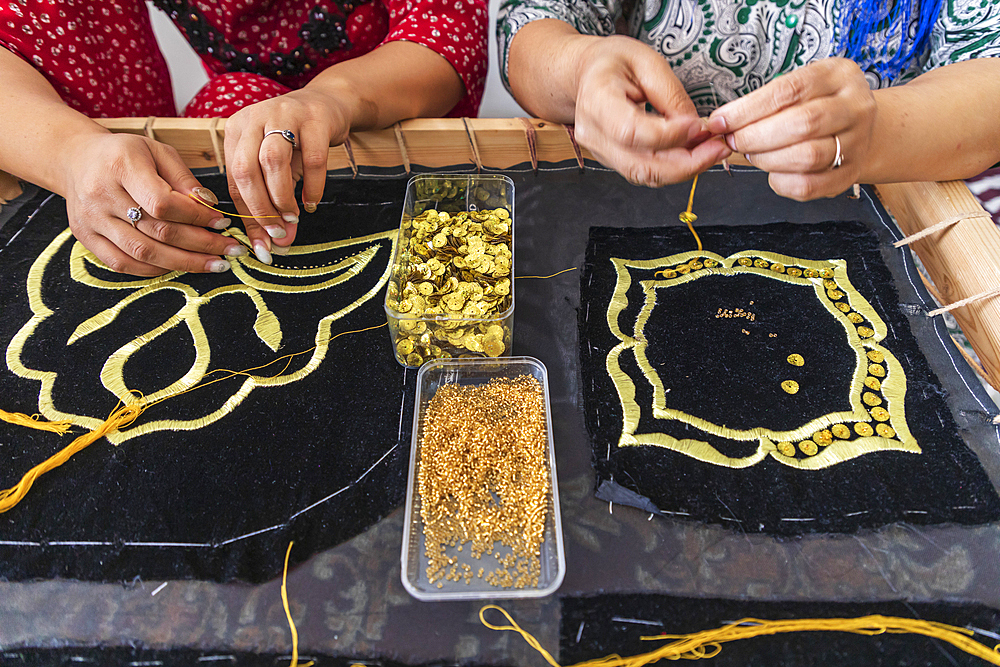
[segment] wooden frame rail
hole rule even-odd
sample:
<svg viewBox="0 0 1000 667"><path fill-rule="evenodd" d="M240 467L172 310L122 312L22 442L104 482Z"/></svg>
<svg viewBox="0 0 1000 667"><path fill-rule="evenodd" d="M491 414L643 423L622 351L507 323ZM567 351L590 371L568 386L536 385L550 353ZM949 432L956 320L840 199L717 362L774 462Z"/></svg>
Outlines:
<svg viewBox="0 0 1000 667"><path fill-rule="evenodd" d="M408 167L412 164L431 169L467 164L471 168L505 169L524 163L556 163L594 159L588 151L579 149L567 127L539 119L414 119L385 130L351 133L349 150L343 145L330 148L328 163L330 170L356 170L359 166L378 168ZM876 191L905 234L910 235L944 220L967 214L961 221L912 244L942 299L949 303L1000 288L1000 231L983 213L981 205L962 182L940 183L901 183L876 186ZM97 121L113 131L145 135L175 147L190 168L223 168L224 119L150 118L101 119ZM979 357L988 380L1000 390L1000 295L971 303L952 312ZM0 171L0 202L10 200L21 191L16 181Z"/></svg>

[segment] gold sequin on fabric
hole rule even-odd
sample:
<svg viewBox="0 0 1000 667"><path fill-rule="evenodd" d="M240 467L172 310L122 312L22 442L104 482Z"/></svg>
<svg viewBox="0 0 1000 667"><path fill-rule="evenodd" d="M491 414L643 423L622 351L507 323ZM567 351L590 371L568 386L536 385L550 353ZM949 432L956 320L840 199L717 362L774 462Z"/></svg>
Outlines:
<svg viewBox="0 0 1000 667"><path fill-rule="evenodd" d="M410 367L431 359L470 356L498 357L509 351L512 333L510 312L513 301L513 237L510 213L505 207L454 213L429 209L413 217L404 217L401 226L402 253L395 267L386 300L390 330L399 361ZM401 355L399 343L409 339L415 354ZM394 316L393 311L406 317Z"/></svg>
<svg viewBox="0 0 1000 667"><path fill-rule="evenodd" d="M425 573L430 583L442 587L445 581L470 583L475 576L498 588L537 588L541 569L540 557L550 499L547 430L542 387L536 378L526 375L511 379L498 378L479 386L445 384L437 390L422 416L417 482L428 563ZM474 574L470 565L460 563L454 552L466 549L474 560L491 553L498 566L482 567Z"/></svg>
<svg viewBox="0 0 1000 667"><path fill-rule="evenodd" d="M607 326L619 342L608 354L606 365L621 400L623 420L619 446L661 446L711 464L734 468L754 466L769 455L790 468L817 470L875 452L890 450L919 454L921 450L906 425L904 402L907 382L899 362L881 344L888 328L873 308L850 282L845 260L807 260L765 251L747 250L725 257L701 250L647 260L611 259L618 278L607 312ZM766 411L762 411L762 424L737 429L670 406L671 392L683 391L683 387L665 387L656 369L646 360L646 326L661 290L679 289L705 276L751 274L802 287L804 299L817 299L844 332L846 341L856 354L856 363L844 371L852 374L847 401L849 408L804 420L800 426L785 431L766 427ZM728 455L709 442L709 436L738 442L757 441L756 452L742 456ZM765 315L756 309L722 306L714 313L717 320L739 318L760 322ZM692 435L681 439L656 428L658 421L683 423ZM801 379L780 381L781 389L790 394L807 389ZM637 388L642 383L651 387L651 402L639 403ZM805 358L797 352L786 357L790 366L805 365ZM629 304L629 294L640 294L641 303ZM882 429L876 434L874 423L884 423L891 431ZM624 312L635 313L632 320L623 316Z"/></svg>

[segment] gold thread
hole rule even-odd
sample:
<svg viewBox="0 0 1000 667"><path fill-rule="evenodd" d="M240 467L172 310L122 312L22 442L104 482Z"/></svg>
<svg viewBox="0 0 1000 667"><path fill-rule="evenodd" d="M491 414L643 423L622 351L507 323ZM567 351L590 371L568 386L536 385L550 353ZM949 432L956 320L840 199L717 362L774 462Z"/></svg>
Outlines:
<svg viewBox="0 0 1000 667"><path fill-rule="evenodd" d="M285 556L282 577L282 582L280 590L281 594L283 608L289 625L292 643L292 653L291 662L289 667L299 667L298 662L298 633L289 606L287 594L287 577L289 558L294 541L290 541ZM309 667L314 664L312 660L300 666L303 667Z"/></svg>
<svg viewBox="0 0 1000 667"><path fill-rule="evenodd" d="M942 640L970 655L980 658L993 665L1000 665L1000 643L992 648L973 639L974 631L933 621L878 615L871 615L857 618L816 618L775 620L752 618L744 618L717 628L688 634L665 634L639 637L645 641L674 640L668 644L648 653L627 657L611 655L598 659L577 663L570 667L642 667L663 659L672 660L685 659L694 660L712 658L721 652L723 643L758 637L799 632L842 632L867 636L886 634L915 634ZM503 608L491 604L480 608L479 617L483 625L492 630L516 632L553 667L560 667L551 654L544 649L535 637L521 628ZM486 621L484 614L489 609L500 611L509 622L509 626L497 626Z"/></svg>
<svg viewBox="0 0 1000 667"><path fill-rule="evenodd" d="M567 272L576 270L578 267L571 267L547 276L537 276L533 275L523 276L515 276L515 280L518 279L528 278L541 279L547 279L552 278Z"/></svg>
<svg viewBox="0 0 1000 667"><path fill-rule="evenodd" d="M196 202L209 209L227 216L227 217L231 217L249 219L278 218L283 217L280 215L246 215L235 213L231 213L217 208L209 204L190 192L188 196Z"/></svg>

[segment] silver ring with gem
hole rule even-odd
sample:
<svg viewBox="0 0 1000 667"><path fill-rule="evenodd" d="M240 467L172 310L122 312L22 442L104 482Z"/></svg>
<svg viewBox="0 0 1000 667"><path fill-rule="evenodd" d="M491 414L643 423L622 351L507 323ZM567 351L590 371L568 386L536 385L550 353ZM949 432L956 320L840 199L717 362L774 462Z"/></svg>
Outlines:
<svg viewBox="0 0 1000 667"><path fill-rule="evenodd" d="M133 227L137 229L137 224L140 220L142 218L143 212L141 208L137 206L135 206L128 209L126 213L126 217Z"/></svg>
<svg viewBox="0 0 1000 667"><path fill-rule="evenodd" d="M270 130L265 133L263 138L267 138L269 136L273 134L279 134L293 146L293 149L297 147L296 135L290 130Z"/></svg>

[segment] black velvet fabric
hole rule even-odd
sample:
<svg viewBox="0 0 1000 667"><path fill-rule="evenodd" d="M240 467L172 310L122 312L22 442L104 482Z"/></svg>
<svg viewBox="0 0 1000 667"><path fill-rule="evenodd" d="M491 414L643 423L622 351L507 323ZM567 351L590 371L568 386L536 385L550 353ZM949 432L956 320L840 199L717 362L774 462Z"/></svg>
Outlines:
<svg viewBox="0 0 1000 667"><path fill-rule="evenodd" d="M796 470L769 457L742 469L707 463L668 448L647 445L618 446L623 420L620 398L606 366L609 353L620 341L610 331L606 314L618 278L610 258L637 260L655 259L695 249L693 237L685 228L592 228L581 282L580 343L586 421L592 440L599 498L638 507L656 514L728 525L750 532L793 534L808 532L848 532L894 522L978 524L1000 519L1000 499L973 452L964 443L938 381L917 344L889 272L880 254L878 238L859 222L830 222L815 224L777 223L753 226L705 226L697 228L706 250L725 257L743 250L767 251L812 260L845 259L850 281L884 321L889 332L881 344L899 360L907 381L905 419L922 452L878 451L818 470ZM849 390L857 360L843 329L810 289L755 275L710 276L656 292L656 304L645 326L648 359L667 389L665 406L735 429L767 428L787 431L831 412L850 410ZM656 419L644 408L637 433L662 432L671 436L706 441L728 457L749 457L757 448L757 441L739 442L713 435L677 420ZM629 335L644 301L641 280L654 280L653 269L634 269L628 295L629 307L618 318L623 332ZM631 354L621 356L622 369L635 380L637 404L651 406L654 393ZM754 318L719 319L719 310L753 311ZM781 380L793 379L804 389L792 396L781 389ZM785 361L790 353L803 353L810 362L797 368Z"/></svg>
<svg viewBox="0 0 1000 667"><path fill-rule="evenodd" d="M39 479L23 501L0 518L0 578L13 579L58 577L89 580L190 579L265 581L279 575L288 541L295 540L294 563L359 533L400 505L404 497L416 372L397 365L384 328L336 337L316 369L299 381L276 387L257 386L229 415L195 430L158 430L114 446L103 438ZM385 324L381 281L391 260L391 239L304 255L274 256L274 266L301 267L333 264L367 249L373 258L347 281L324 290L292 294L259 290L262 300L280 323L282 338L275 352L254 331L259 312L233 273L186 275L173 279L202 296L225 285L241 288L204 303L196 312L211 346L210 369L250 369L316 346L320 321L378 288L366 301L329 325L330 335ZM73 280L69 273L71 240L59 247L42 279L41 298L52 314L39 323L23 347L22 361L29 368L57 374L51 398L58 409L103 420L116 406L117 398L101 384L102 368L111 353L170 320L185 302L181 290L159 290L132 303L102 330L67 343L79 324L134 292L128 289L98 289ZM68 224L63 199L42 192L0 231L0 341L5 349L32 316L25 285L31 265ZM397 230L405 191L405 179L350 182L330 180L317 213L302 215L296 247ZM127 385L149 395L181 378L196 360L193 337L183 322L150 341L131 357L122 371ZM0 423L0 448L4 453L3 488L13 486L25 472L71 442L84 428L62 436ZM247 381L242 374L149 407L132 428L164 419L191 420L220 409ZM0 409L31 414L39 411L40 381L17 376L6 366L0 374ZM302 370L311 353L255 371L264 377ZM221 197L227 192L223 176L200 179ZM268 276L246 269L258 279L295 285L304 279ZM111 282L131 279L91 266L89 272ZM304 280L315 283L333 276Z"/></svg>
<svg viewBox="0 0 1000 667"><path fill-rule="evenodd" d="M932 621L974 630L973 639L991 649L996 644L1000 626L1000 611L979 605L909 603L904 601L860 603L830 602L766 602L742 600L681 598L660 595L617 594L561 599L560 663L565 665L602 657L614 653L624 656L640 655L658 649L665 642L640 640L641 636L664 634L687 634L712 629L746 618L773 620L815 618L855 618L872 614ZM983 661L941 640L910 634L883 634L872 636L817 631L764 636L724 643L721 652L710 660L714 666L740 666L827 667L831 665L863 665L867 667L954 667L958 665L981 666Z"/></svg>

